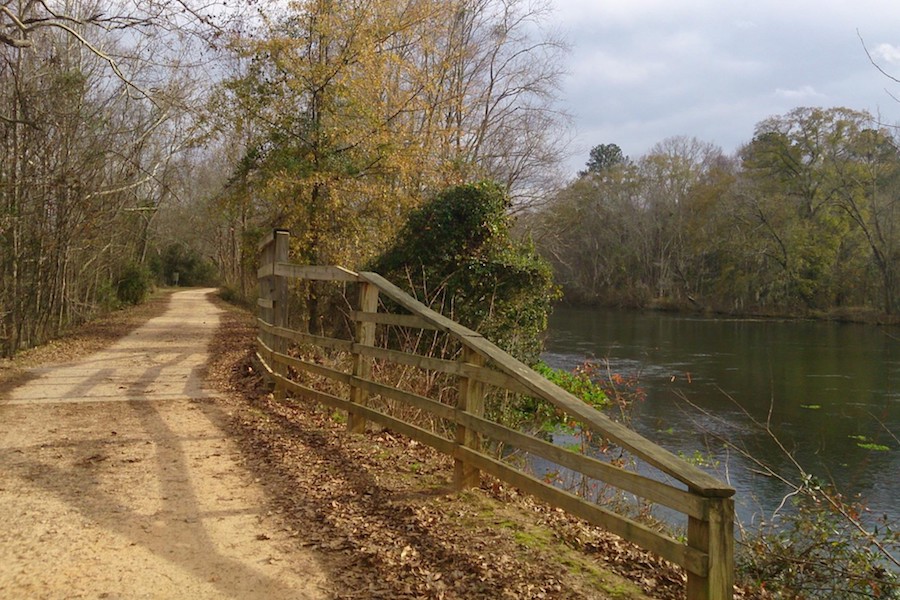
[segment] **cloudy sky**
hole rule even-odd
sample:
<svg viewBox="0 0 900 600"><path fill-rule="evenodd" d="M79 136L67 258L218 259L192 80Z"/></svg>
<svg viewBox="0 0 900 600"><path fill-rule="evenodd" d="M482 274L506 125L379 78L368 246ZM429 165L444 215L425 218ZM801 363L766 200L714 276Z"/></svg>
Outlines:
<svg viewBox="0 0 900 600"><path fill-rule="evenodd" d="M568 169L573 173L584 165L589 148L600 143L617 143L628 156L639 157L666 137L683 135L714 143L730 154L751 138L757 122L800 106L839 106L879 113L885 123L900 123L900 106L887 93L900 97L900 85L883 77L868 60L859 35L881 67L900 78L900 1L889 0L555 0L553 20L571 46L568 72L562 94L565 108L574 115L575 137Z"/></svg>

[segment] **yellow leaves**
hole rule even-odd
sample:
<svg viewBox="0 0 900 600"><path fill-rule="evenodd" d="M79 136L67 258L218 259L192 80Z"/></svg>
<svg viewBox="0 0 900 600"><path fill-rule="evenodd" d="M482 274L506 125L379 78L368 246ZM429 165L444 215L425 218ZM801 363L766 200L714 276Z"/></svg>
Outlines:
<svg viewBox="0 0 900 600"><path fill-rule="evenodd" d="M312 240L349 233L365 237L359 247L377 248L407 211L438 187L467 180L509 157L511 163L519 158L517 124L485 125L481 115L490 99L490 75L484 72L484 57L491 55L490 21L499 19L494 2L421 0L297 0L289 3L283 17L266 21L260 36L234 44L249 66L227 89L246 122L255 116L260 159L254 164L253 183L258 196L272 207L273 221L303 223L303 227L321 227ZM528 88L504 80L502 84L515 90ZM331 262L355 264L336 255ZM513 115L502 100L503 114ZM485 136L501 138L486 144ZM345 247L356 247L359 238ZM517 51L502 56L520 56Z"/></svg>

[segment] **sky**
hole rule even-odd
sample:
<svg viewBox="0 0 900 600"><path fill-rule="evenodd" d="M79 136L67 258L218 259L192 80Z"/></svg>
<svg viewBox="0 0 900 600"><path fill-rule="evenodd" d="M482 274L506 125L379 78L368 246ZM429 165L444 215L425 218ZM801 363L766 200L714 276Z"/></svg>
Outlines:
<svg viewBox="0 0 900 600"><path fill-rule="evenodd" d="M869 111L888 124L900 123L900 104L890 94L900 97L900 83L891 82L871 64L862 42L882 69L900 78L900 1L894 0L554 0L551 26L559 30L570 46L561 96L562 107L573 116L574 138L565 170L572 174L583 167L591 147L603 143L617 143L628 157L638 158L667 137L685 136L716 144L730 154L752 139L755 125L767 117L782 115L800 106L843 107Z"/></svg>

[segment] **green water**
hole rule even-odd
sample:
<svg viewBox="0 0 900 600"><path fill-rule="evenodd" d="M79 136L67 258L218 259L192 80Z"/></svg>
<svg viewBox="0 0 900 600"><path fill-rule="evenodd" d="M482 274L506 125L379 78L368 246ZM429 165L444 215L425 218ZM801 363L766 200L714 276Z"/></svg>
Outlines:
<svg viewBox="0 0 900 600"><path fill-rule="evenodd" d="M640 433L673 452L692 457L697 450L718 462L717 473L738 489L739 517L749 520L755 514L771 514L788 491L781 483L753 474L751 461L723 447L722 437L794 479L793 459L822 480L831 481L848 496L859 495L874 513L900 519L900 447L895 439L900 436L900 328L886 329L866 325L787 320L721 319L590 309L558 308L552 316L544 359L553 366L572 368L587 358L607 360L612 371L628 375L638 374L647 398L635 407L633 425ZM768 422L790 457L753 420ZM886 446L888 451L862 447L867 444ZM708 412L710 417L691 407L690 402Z"/></svg>

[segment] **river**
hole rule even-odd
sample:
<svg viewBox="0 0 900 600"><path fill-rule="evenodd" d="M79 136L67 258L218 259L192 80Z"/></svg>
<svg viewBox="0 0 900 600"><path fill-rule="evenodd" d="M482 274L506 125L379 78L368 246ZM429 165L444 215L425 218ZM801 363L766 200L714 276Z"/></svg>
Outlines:
<svg viewBox="0 0 900 600"><path fill-rule="evenodd" d="M798 320L711 318L666 314L558 307L552 316L543 359L552 366L570 369L590 358L608 362L612 373L638 376L647 397L633 407L633 427L644 436L675 453L691 456L698 452L718 463L714 471L737 489L738 518L746 522L760 515L769 516L788 491L778 482L752 473L753 462L723 447L716 435L750 451L753 456L796 479L791 460L753 420L771 423L773 432L801 466L823 480L832 481L848 498L858 495L875 515L885 514L892 520L900 519L900 448L895 438L900 435L900 328L886 329L867 325ZM689 405L693 403L713 416L706 416Z"/></svg>

